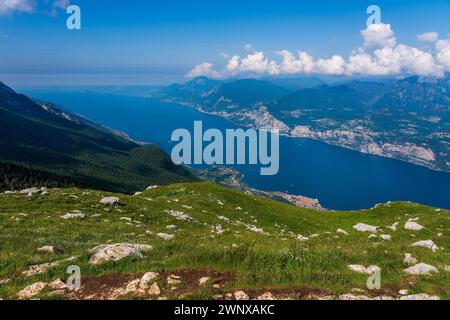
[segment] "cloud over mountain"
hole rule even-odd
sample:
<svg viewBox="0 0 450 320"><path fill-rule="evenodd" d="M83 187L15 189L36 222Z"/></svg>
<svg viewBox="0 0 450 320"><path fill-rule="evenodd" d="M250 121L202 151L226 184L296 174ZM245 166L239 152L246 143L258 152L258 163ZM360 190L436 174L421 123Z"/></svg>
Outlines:
<svg viewBox="0 0 450 320"><path fill-rule="evenodd" d="M304 51L293 53L287 50L277 51L278 59L270 59L265 52L256 50L250 45L244 46L247 52L246 56L234 55L228 58L225 68L219 71L214 69L213 65L207 62L197 65L188 75L189 77L202 76L207 76L215 78L221 78L245 75L295 75L305 74L381 76L396 75L401 76L414 75L432 77L442 77L444 73L450 71L450 38L446 40L438 40L438 34L434 32L425 33L417 36L419 41L431 43L435 45L427 49L422 49L398 43L391 25L382 23L371 25L361 31L363 45L352 52L346 59L340 55L335 55L330 58L317 58Z"/></svg>

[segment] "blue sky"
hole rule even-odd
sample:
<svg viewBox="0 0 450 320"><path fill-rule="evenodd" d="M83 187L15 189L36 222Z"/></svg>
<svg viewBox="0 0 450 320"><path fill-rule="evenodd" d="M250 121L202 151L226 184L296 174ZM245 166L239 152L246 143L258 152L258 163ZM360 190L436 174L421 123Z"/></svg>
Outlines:
<svg viewBox="0 0 450 320"><path fill-rule="evenodd" d="M366 10L370 4L377 4L382 10L382 22L390 24L399 42L419 48L424 44L418 44L417 35L426 32L437 32L443 38L447 38L450 31L450 0L416 1L376 1L354 0L330 1L317 0L311 1L270 1L236 0L220 1L192 1L104 0L75 0L69 2L80 6L82 15L82 30L68 31L65 22L68 15L62 10L52 8L53 0L29 1L31 7L13 8L0 13L0 81L11 82L15 84L161 84L183 80L185 75L197 64L207 62L221 70L227 63L226 55L246 55L244 45L251 44L255 51L260 50L268 57L275 56L278 50L304 51L318 58L328 58L337 54L345 57L362 45L361 30L365 29L367 17Z"/></svg>

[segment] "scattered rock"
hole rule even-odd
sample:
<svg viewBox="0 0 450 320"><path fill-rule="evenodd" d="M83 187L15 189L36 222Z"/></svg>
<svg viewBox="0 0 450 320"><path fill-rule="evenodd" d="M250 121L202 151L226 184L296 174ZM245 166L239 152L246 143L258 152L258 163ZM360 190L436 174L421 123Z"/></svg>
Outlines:
<svg viewBox="0 0 450 320"><path fill-rule="evenodd" d="M158 186L156 185L152 186L150 186L146 188L146 191L148 191L158 188Z"/></svg>
<svg viewBox="0 0 450 320"><path fill-rule="evenodd" d="M228 293L225 294L225 299L228 300L234 299L232 298L234 297L233 294L229 293Z"/></svg>
<svg viewBox="0 0 450 320"><path fill-rule="evenodd" d="M409 293L409 291L405 289L401 290L400 289L399 294L402 296L407 296Z"/></svg>
<svg viewBox="0 0 450 320"><path fill-rule="evenodd" d="M106 197L101 199L100 203L104 205L114 206L119 205L119 203L120 199L116 197Z"/></svg>
<svg viewBox="0 0 450 320"><path fill-rule="evenodd" d="M273 296L271 292L268 292L261 295L262 296L257 297L257 300L267 301L276 300L274 296Z"/></svg>
<svg viewBox="0 0 450 320"><path fill-rule="evenodd" d="M219 235L223 233L224 233L223 227L221 225L217 225L212 227L212 232L217 234Z"/></svg>
<svg viewBox="0 0 450 320"><path fill-rule="evenodd" d="M142 194L142 192L136 192L136 194L135 192L133 196L138 196Z"/></svg>
<svg viewBox="0 0 450 320"><path fill-rule="evenodd" d="M397 228L399 224L399 222L394 223L393 225L386 227L392 230L393 231L397 231Z"/></svg>
<svg viewBox="0 0 450 320"><path fill-rule="evenodd" d="M64 260L48 263L30 266L28 270L26 270L21 273L27 277L35 275L44 273L50 268L57 267L60 263L65 262L69 262L74 260L78 257L74 256Z"/></svg>
<svg viewBox="0 0 450 320"><path fill-rule="evenodd" d="M129 282L124 288L120 288L114 289L109 298L113 300L118 298L119 297L125 296L129 294L138 294L139 287L140 281L140 279L136 279L134 280Z"/></svg>
<svg viewBox="0 0 450 320"><path fill-rule="evenodd" d="M397 300L393 297L389 296L378 296L380 297L376 297L372 300L390 301L395 300Z"/></svg>
<svg viewBox="0 0 450 320"><path fill-rule="evenodd" d="M373 226L365 224L360 223L352 227L358 231L362 232L366 232L377 233L379 228L380 227L374 226Z"/></svg>
<svg viewBox="0 0 450 320"><path fill-rule="evenodd" d="M19 193L20 194L27 194L29 196L33 196L39 194L41 190L37 188L33 187L35 188L30 188L21 190Z"/></svg>
<svg viewBox="0 0 450 320"><path fill-rule="evenodd" d="M57 279L52 282L48 284L48 287L55 290L64 290L68 288L66 284L61 279Z"/></svg>
<svg viewBox="0 0 450 320"><path fill-rule="evenodd" d="M167 229L170 230L174 231L172 230L176 230L179 228L175 225L169 225L165 228Z"/></svg>
<svg viewBox="0 0 450 320"><path fill-rule="evenodd" d="M391 235L383 235L385 234L379 236L382 240L389 241L393 238L392 237Z"/></svg>
<svg viewBox="0 0 450 320"><path fill-rule="evenodd" d="M167 241L170 240L172 240L175 236L170 234L160 233L158 233L157 236Z"/></svg>
<svg viewBox="0 0 450 320"><path fill-rule="evenodd" d="M298 235L297 240L302 241L307 241L310 239L307 237L305 237L301 235Z"/></svg>
<svg viewBox="0 0 450 320"><path fill-rule="evenodd" d="M29 269L26 270L22 272L23 275L27 277L29 277L31 276L45 273L50 268L57 266L59 264L56 262L52 263L45 263L37 265L30 266Z"/></svg>
<svg viewBox="0 0 450 320"><path fill-rule="evenodd" d="M234 293L234 298L237 300L250 300L250 297L244 292L242 291L238 291Z"/></svg>
<svg viewBox="0 0 450 320"><path fill-rule="evenodd" d="M405 224L405 228L406 230L415 231L420 231L425 228L421 225L415 222L410 221Z"/></svg>
<svg viewBox="0 0 450 320"><path fill-rule="evenodd" d="M88 263L95 265L110 261L118 261L124 258L132 256L142 258L142 252L150 251L153 248L149 245L134 244L122 243L117 244L105 245L98 246L89 251L94 254Z"/></svg>
<svg viewBox="0 0 450 320"><path fill-rule="evenodd" d="M140 281L140 287L144 289L146 289L148 288L150 283L154 281L158 278L159 274L154 272L149 272L145 274L144 275Z"/></svg>
<svg viewBox="0 0 450 320"><path fill-rule="evenodd" d="M158 296L162 293L161 292L160 288L157 282L154 282L150 287L148 291L148 294L151 296Z"/></svg>
<svg viewBox="0 0 450 320"><path fill-rule="evenodd" d="M183 212L179 211L171 210L165 210L166 213L172 216L178 220L184 221L188 221L192 222L196 220L195 219L188 215Z"/></svg>
<svg viewBox="0 0 450 320"><path fill-rule="evenodd" d="M382 270L377 266L371 266L367 268L365 266L359 265L348 265L348 268L352 271L359 273L366 274L372 274L380 270Z"/></svg>
<svg viewBox="0 0 450 320"><path fill-rule="evenodd" d="M134 295L143 296L147 294L152 295L152 293L156 293L156 288L154 285L156 282L150 286L150 283L154 281L158 277L157 273L150 272L145 274L142 278L133 280L127 283L125 287L119 288L114 289L108 298L113 300L124 296L132 294ZM156 294L159 295L160 293Z"/></svg>
<svg viewBox="0 0 450 320"><path fill-rule="evenodd" d="M211 281L211 278L209 277L202 277L199 281L199 285L202 286L206 285L207 283Z"/></svg>
<svg viewBox="0 0 450 320"><path fill-rule="evenodd" d="M445 266L444 270L447 272L450 272L450 266Z"/></svg>
<svg viewBox="0 0 450 320"><path fill-rule="evenodd" d="M435 296L427 294L421 293L423 294L418 294L405 296L400 298L400 300L417 300L421 301L430 300L439 300L441 299L437 296Z"/></svg>
<svg viewBox="0 0 450 320"><path fill-rule="evenodd" d="M427 248L435 252L439 250L438 246L436 246L432 240L427 240L423 241L420 241L413 244L411 245L414 247L422 247Z"/></svg>
<svg viewBox="0 0 450 320"><path fill-rule="evenodd" d="M179 276L173 275L173 274L168 277L167 278L167 283L172 286L178 285L181 284L181 277Z"/></svg>
<svg viewBox="0 0 450 320"><path fill-rule="evenodd" d="M413 254L407 253L405 254L404 263L407 265L411 266L417 264L418 261L411 255Z"/></svg>
<svg viewBox="0 0 450 320"><path fill-rule="evenodd" d="M42 252L52 254L58 254L63 252L63 250L57 247L51 246L44 246L42 247L37 249L38 252Z"/></svg>
<svg viewBox="0 0 450 320"><path fill-rule="evenodd" d="M421 263L413 266L404 270L406 273L414 275L428 275L434 273L438 273L438 269L433 266L427 264Z"/></svg>
<svg viewBox="0 0 450 320"><path fill-rule="evenodd" d="M341 229L337 229L337 233L344 234L344 235L348 235L348 232L344 231L346 230Z"/></svg>
<svg viewBox="0 0 450 320"><path fill-rule="evenodd" d="M369 297L362 295L344 294L339 296L339 300L371 300Z"/></svg>
<svg viewBox="0 0 450 320"><path fill-rule="evenodd" d="M61 218L66 220L73 219L81 219L85 218L85 214L81 213L68 213L62 216L61 217Z"/></svg>
<svg viewBox="0 0 450 320"><path fill-rule="evenodd" d="M44 290L47 285L47 283L45 282L37 282L26 287L17 294L19 299L29 299L39 294Z"/></svg>

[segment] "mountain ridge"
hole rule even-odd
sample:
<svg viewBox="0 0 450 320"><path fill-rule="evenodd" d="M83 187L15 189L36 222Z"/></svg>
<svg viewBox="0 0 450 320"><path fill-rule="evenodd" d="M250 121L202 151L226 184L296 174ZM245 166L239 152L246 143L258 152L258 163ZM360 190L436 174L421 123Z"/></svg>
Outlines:
<svg viewBox="0 0 450 320"><path fill-rule="evenodd" d="M286 94L268 99L257 92L251 92L252 99L241 105L231 96L222 95L207 99L212 95L196 85L197 78L187 82L189 94L179 95L165 91L157 92L153 97L162 100L184 104L204 112L222 116L239 125L264 129L275 129L288 136L309 138L357 151L400 160L427 167L434 170L450 171L450 76L439 79L427 79L415 77L378 82L354 79L338 83L326 84L294 90L287 89ZM213 80L203 77L200 82L217 85L220 80ZM237 85L239 80L230 79L222 82ZM241 95L246 95L248 92L244 86L240 88ZM177 85L178 89L184 92L183 85Z"/></svg>
<svg viewBox="0 0 450 320"><path fill-rule="evenodd" d="M132 192L139 190L149 185L193 181L197 180L192 174L183 167L175 166L167 155L160 149L155 146L142 146L105 128L61 110L51 103L39 105L24 95L18 94L6 85L0 84L0 143L2 150L0 161L4 164L9 164L47 172L76 181L79 185L92 187L111 191Z"/></svg>

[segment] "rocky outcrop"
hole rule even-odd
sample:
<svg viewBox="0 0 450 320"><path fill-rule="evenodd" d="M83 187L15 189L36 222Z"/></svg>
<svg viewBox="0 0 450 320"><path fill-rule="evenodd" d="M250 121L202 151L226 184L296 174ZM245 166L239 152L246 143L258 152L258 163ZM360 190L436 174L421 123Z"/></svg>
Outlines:
<svg viewBox="0 0 450 320"><path fill-rule="evenodd" d="M406 269L403 271L406 273L414 275L429 275L433 273L438 273L438 269L433 266L427 264L421 263L420 263Z"/></svg>
<svg viewBox="0 0 450 320"><path fill-rule="evenodd" d="M141 258L143 257L142 253L151 250L153 246L147 245L138 244L118 243L120 244L105 245L101 245L94 248L90 252L94 254L89 261L90 264L96 265L112 261L118 261L125 258L133 256Z"/></svg>
<svg viewBox="0 0 450 320"><path fill-rule="evenodd" d="M360 223L356 225L353 228L358 231L362 232L366 232L377 233L379 228L380 227L375 226L367 225L369 224Z"/></svg>
<svg viewBox="0 0 450 320"><path fill-rule="evenodd" d="M417 264L418 261L411 255L413 254L407 253L405 254L404 263L407 265L411 266Z"/></svg>
<svg viewBox="0 0 450 320"><path fill-rule="evenodd" d="M23 290L19 291L17 295L19 299L30 299L39 294L46 288L48 284L45 282L38 282L25 287Z"/></svg>
<svg viewBox="0 0 450 320"><path fill-rule="evenodd" d="M120 199L116 197L106 197L101 199L100 203L104 205L113 206L119 205Z"/></svg>
<svg viewBox="0 0 450 320"><path fill-rule="evenodd" d="M421 247L429 249L434 252L436 252L440 249L439 248L432 240L425 240L423 241L419 241L412 244L413 247Z"/></svg>
<svg viewBox="0 0 450 320"><path fill-rule="evenodd" d="M246 300L250 300L250 297L243 291L237 291L234 293L234 297L236 300L240 300L242 301Z"/></svg>
<svg viewBox="0 0 450 320"><path fill-rule="evenodd" d="M366 274L372 274L382 269L379 268L381 267L375 266L371 266L366 268L365 266L359 265L348 265L348 268L352 271L359 273Z"/></svg>
<svg viewBox="0 0 450 320"><path fill-rule="evenodd" d="M420 231L425 228L421 225L413 221L409 221L405 224L405 228L406 230L415 231Z"/></svg>

